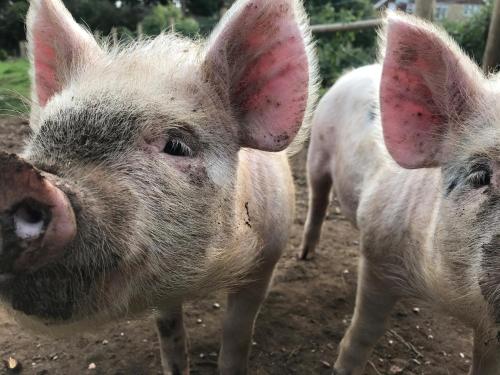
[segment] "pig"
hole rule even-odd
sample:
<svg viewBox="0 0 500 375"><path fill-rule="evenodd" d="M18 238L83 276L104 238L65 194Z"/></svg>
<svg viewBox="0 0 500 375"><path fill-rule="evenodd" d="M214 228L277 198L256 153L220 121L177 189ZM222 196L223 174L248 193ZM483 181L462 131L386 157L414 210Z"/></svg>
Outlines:
<svg viewBox="0 0 500 375"><path fill-rule="evenodd" d="M314 254L332 189L347 219L360 231L360 255L355 309L352 321L340 345L334 373L341 375L361 375L378 339L383 335L392 307L402 298L416 298L437 310L454 316L474 330L473 358L470 375L500 375L500 254L500 88L497 75L486 76L443 30L416 18L394 13L387 16L380 44L381 63L356 69L341 77L321 100L314 115L307 166L310 195L309 208L299 258L306 259Z"/></svg>
<svg viewBox="0 0 500 375"><path fill-rule="evenodd" d="M160 343L164 374L189 374L188 348L183 320L183 303L217 290L228 290L219 361L220 374L246 374L254 320L266 295L275 265L287 243L294 214L294 187L287 157L303 143L317 91L317 71L307 19L300 0L237 0L207 40L193 41L170 33L145 41L115 47L97 40L74 20L60 0L32 0L26 21L32 78L31 134L21 155L0 153L0 294L3 305L26 327L58 335L83 331L126 316L154 312Z"/></svg>

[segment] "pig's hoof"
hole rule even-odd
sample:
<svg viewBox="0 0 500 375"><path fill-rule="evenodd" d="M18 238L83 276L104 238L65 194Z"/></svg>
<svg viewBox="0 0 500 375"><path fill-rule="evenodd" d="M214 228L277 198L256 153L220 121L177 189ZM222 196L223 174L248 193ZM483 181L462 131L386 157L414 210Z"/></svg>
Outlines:
<svg viewBox="0 0 500 375"><path fill-rule="evenodd" d="M309 261L314 259L316 253L308 251L308 249L303 249L302 251L296 254L296 259L300 261Z"/></svg>
<svg viewBox="0 0 500 375"><path fill-rule="evenodd" d="M350 375L351 373L352 372L348 371L337 369L334 368L333 371L332 375Z"/></svg>

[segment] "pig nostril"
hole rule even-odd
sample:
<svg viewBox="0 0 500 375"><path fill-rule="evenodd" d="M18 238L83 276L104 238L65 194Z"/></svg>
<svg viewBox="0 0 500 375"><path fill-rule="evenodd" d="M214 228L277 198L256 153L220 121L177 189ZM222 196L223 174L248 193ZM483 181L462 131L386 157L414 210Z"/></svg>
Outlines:
<svg viewBox="0 0 500 375"><path fill-rule="evenodd" d="M26 206L20 206L15 213L15 214L19 219L24 221L27 223L31 224L35 224L41 221L43 221L43 212L40 210L32 207Z"/></svg>
<svg viewBox="0 0 500 375"><path fill-rule="evenodd" d="M47 216L44 209L40 205L35 202L31 202L25 201L18 206L14 211L12 216L15 225L16 235L22 239L29 239L38 238L42 234Z"/></svg>

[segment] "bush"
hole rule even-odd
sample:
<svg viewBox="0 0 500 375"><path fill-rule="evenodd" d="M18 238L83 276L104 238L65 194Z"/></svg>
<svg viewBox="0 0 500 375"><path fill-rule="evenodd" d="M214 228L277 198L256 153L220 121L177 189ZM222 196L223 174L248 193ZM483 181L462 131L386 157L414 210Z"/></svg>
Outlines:
<svg viewBox="0 0 500 375"><path fill-rule="evenodd" d="M481 66L486 43L492 11L492 1L490 0L482 7L480 11L465 21L456 22L446 21L442 24L446 30L458 43L465 51L472 58Z"/></svg>
<svg viewBox="0 0 500 375"><path fill-rule="evenodd" d="M219 12L225 1L217 0L186 0L188 10L189 9L190 13L201 16L211 16Z"/></svg>
<svg viewBox="0 0 500 375"><path fill-rule="evenodd" d="M28 8L28 2L24 0L0 0L0 48L8 51L13 54L18 52L19 46L19 41L25 40L25 29L24 22Z"/></svg>
<svg viewBox="0 0 500 375"><path fill-rule="evenodd" d="M144 17L144 8L142 4L130 4L126 1L122 1L122 5L118 8L114 0L64 0L65 4L77 22L85 24L93 31L97 30L107 36L113 27L125 27L131 30L135 30L137 23Z"/></svg>
<svg viewBox="0 0 500 375"><path fill-rule="evenodd" d="M197 36L200 28L196 20L189 17L184 17L181 10L172 4L166 6L162 5L158 5L152 8L152 12L144 18L143 25L144 33L148 35L156 35L171 28L170 22L173 21L175 25L175 30L184 35L192 37Z"/></svg>
<svg viewBox="0 0 500 375"><path fill-rule="evenodd" d="M9 56L6 50L0 48L0 61L5 61L7 60Z"/></svg>
<svg viewBox="0 0 500 375"><path fill-rule="evenodd" d="M316 36L320 71L322 79L322 86L326 88L330 87L341 74L348 68L353 68L372 63L375 61L376 51L376 32L372 30L359 31L330 33ZM370 2L365 0L360 0L355 7L337 9L329 3L321 6L309 6L309 13L311 16L311 24L319 24L341 22L351 22L356 20L374 18L375 16Z"/></svg>

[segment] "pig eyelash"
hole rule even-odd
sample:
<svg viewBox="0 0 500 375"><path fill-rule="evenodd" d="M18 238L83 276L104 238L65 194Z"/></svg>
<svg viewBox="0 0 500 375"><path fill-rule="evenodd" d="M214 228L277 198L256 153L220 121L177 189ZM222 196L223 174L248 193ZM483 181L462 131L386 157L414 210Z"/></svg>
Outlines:
<svg viewBox="0 0 500 375"><path fill-rule="evenodd" d="M468 180L474 188L478 188L489 185L491 180L491 171L486 167L481 168L483 169L476 170L471 173L468 177Z"/></svg>
<svg viewBox="0 0 500 375"><path fill-rule="evenodd" d="M163 150L164 153L174 156L185 157L192 157L193 153L191 149L185 144L181 141L177 139L173 138L169 138L171 139L168 139Z"/></svg>

